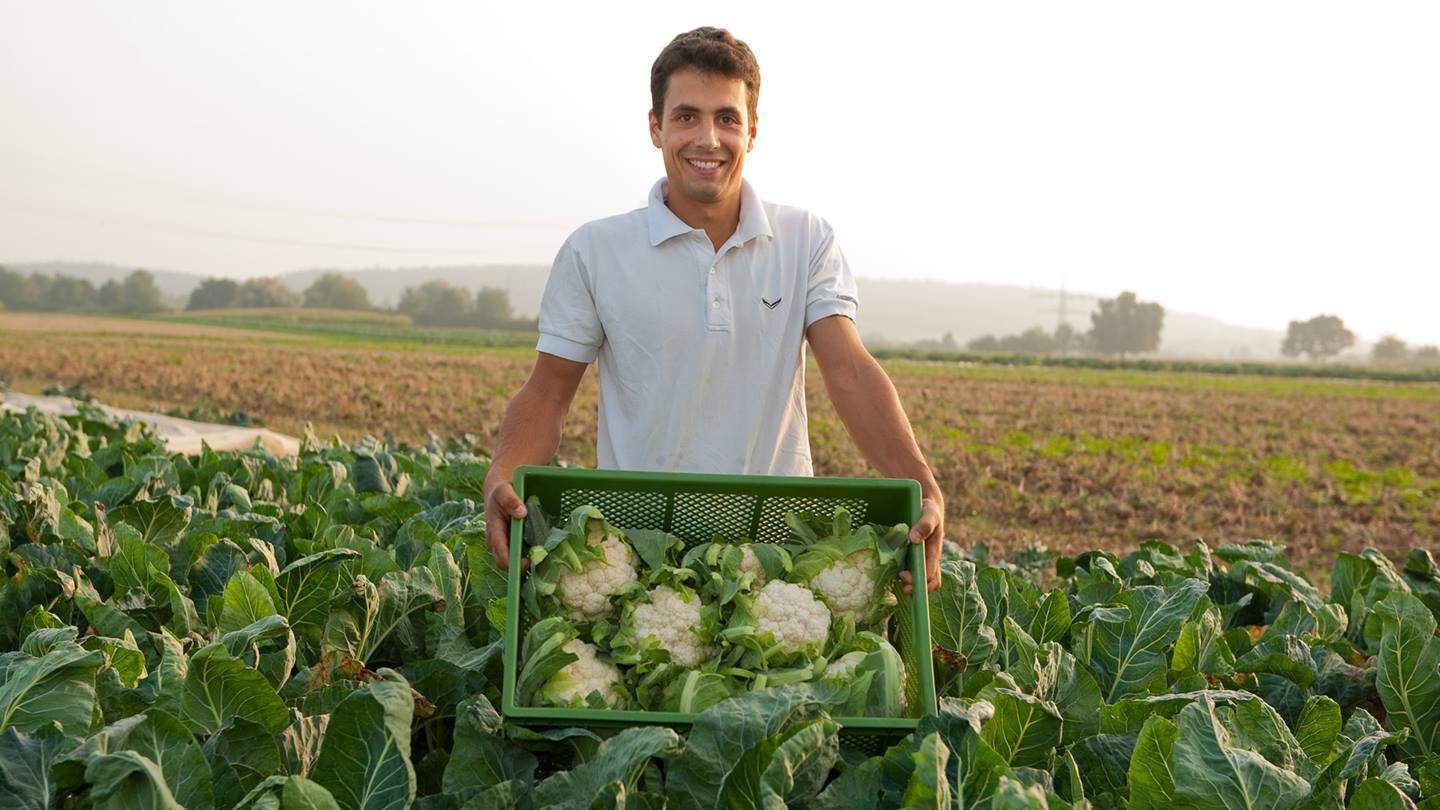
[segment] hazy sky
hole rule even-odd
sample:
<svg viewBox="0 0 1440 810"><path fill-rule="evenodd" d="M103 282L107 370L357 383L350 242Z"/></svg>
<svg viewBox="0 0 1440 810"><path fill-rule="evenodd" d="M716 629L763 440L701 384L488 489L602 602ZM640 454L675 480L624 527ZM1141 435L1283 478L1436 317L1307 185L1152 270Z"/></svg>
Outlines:
<svg viewBox="0 0 1440 810"><path fill-rule="evenodd" d="M550 261L565 235L583 221L638 207L663 166L645 131L649 64L673 34L703 24L726 26L755 49L763 72L758 138L745 173L765 198L808 207L830 220L857 275L1060 287L1108 295L1128 289L1168 307L1281 330L1290 319L1338 313L1366 340L1391 331L1412 342L1440 342L1440 4L1432 2L1018 2L945 4L729 3L704 12L686 3L27 2L0 0L0 263L74 258L239 277L307 268Z"/></svg>

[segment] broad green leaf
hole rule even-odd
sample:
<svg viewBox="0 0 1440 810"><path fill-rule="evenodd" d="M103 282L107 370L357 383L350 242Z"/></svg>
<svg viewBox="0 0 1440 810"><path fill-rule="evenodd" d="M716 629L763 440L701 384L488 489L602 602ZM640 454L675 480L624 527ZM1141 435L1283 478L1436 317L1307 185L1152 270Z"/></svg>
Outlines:
<svg viewBox="0 0 1440 810"><path fill-rule="evenodd" d="M520 779L527 783L532 782L538 762L531 752L510 743L503 733L502 719L485 696L478 694L467 698L457 706L453 748L444 772L443 786L446 793L457 793L466 788L492 785L511 779Z"/></svg>
<svg viewBox="0 0 1440 810"><path fill-rule="evenodd" d="M982 737L1013 767L1048 767L1050 756L1060 739L1062 719L1058 709L1053 703L1013 690L1002 688L997 691L994 699L995 715L983 726Z"/></svg>
<svg viewBox="0 0 1440 810"><path fill-rule="evenodd" d="M1273 763L1257 752L1231 744L1231 730L1218 714L1226 708L1204 697L1181 710L1177 723L1178 731L1171 753L1171 760L1176 807L1237 810L1287 810L1299 804L1310 790L1310 784L1299 775Z"/></svg>
<svg viewBox="0 0 1440 810"><path fill-rule="evenodd" d="M668 758L678 753L681 746L680 738L672 729L661 727L636 727L622 731L602 744L592 758L570 770L552 775L536 785L533 795L535 806L563 810L588 808L593 797L607 784L618 781L626 785L635 785L650 760L657 757Z"/></svg>
<svg viewBox="0 0 1440 810"><path fill-rule="evenodd" d="M389 669L381 669L378 680L346 697L331 714L320 753L310 778L329 791L340 807L349 810L377 810L408 805L414 799L416 788L415 773L410 761L411 718L414 710L414 700L409 686L399 674Z"/></svg>
<svg viewBox="0 0 1440 810"><path fill-rule="evenodd" d="M1342 714L1339 705L1329 698L1322 695L1317 695L1309 700L1302 711L1295 730L1297 739L1308 757L1317 764L1322 765L1327 764L1334 751L1343 726Z"/></svg>
<svg viewBox="0 0 1440 810"><path fill-rule="evenodd" d="M938 732L932 732L924 737L913 754L914 768L903 795L901 807L907 810L948 810L952 801L947 765L951 754Z"/></svg>
<svg viewBox="0 0 1440 810"><path fill-rule="evenodd" d="M1134 761L1138 734L1098 734L1079 741L1071 745L1069 750L1076 763L1086 795L1099 797L1105 795L1128 796L1128 771Z"/></svg>
<svg viewBox="0 0 1440 810"><path fill-rule="evenodd" d="M0 733L0 806L12 810L48 810L54 800L56 787L51 775L51 765L64 743L62 733L52 725L32 734L9 728Z"/></svg>
<svg viewBox="0 0 1440 810"><path fill-rule="evenodd" d="M1144 694L1164 684L1164 674L1167 668L1167 649L1178 639L1183 622L1191 613L1196 603L1208 590L1208 583L1194 579L1187 579L1163 589L1155 586L1140 586L1123 592L1112 600L1113 609L1092 612L1093 650L1089 660L1105 689L1107 703L1135 693Z"/></svg>
<svg viewBox="0 0 1440 810"><path fill-rule="evenodd" d="M941 586L929 603L932 643L941 649L951 651L960 656L958 669L977 668L990 658L997 646L997 637L993 628L986 623L987 609L978 587L974 563L963 561L945 561L941 567ZM949 659L937 655L937 665L947 666Z"/></svg>
<svg viewBox="0 0 1440 810"><path fill-rule="evenodd" d="M1049 806L1045 790L1037 785L1027 785L1018 780L1007 775L1001 775L991 805L992 810L1048 810Z"/></svg>
<svg viewBox="0 0 1440 810"><path fill-rule="evenodd" d="M275 579L279 597L276 609L289 620L290 625L295 632L303 634L323 626L339 583L341 562L360 558L360 552L347 548L334 548L317 552L298 559L286 566Z"/></svg>
<svg viewBox="0 0 1440 810"><path fill-rule="evenodd" d="M185 810L172 795L157 764L136 752L128 750L92 757L86 769L85 778L92 786L89 797L94 807L100 810Z"/></svg>
<svg viewBox="0 0 1440 810"><path fill-rule="evenodd" d="M1401 755L1408 757L1426 757L1440 752L1440 639L1435 638L1436 619L1419 599L1407 593L1395 592L1374 607L1384 628L1380 643L1377 689L1387 711L1387 724L1392 730L1407 729L1411 736L1399 744Z"/></svg>
<svg viewBox="0 0 1440 810"><path fill-rule="evenodd" d="M317 783L298 775L292 775L286 781L281 793L281 810L339 810L339 805L329 791Z"/></svg>
<svg viewBox="0 0 1440 810"><path fill-rule="evenodd" d="M1171 810L1175 805L1175 774L1171 767L1171 756L1180 729L1160 715L1152 715L1145 723L1135 744L1135 753L1130 759L1130 766L1126 774L1126 781L1130 786L1130 808L1137 810Z"/></svg>
<svg viewBox="0 0 1440 810"><path fill-rule="evenodd" d="M226 726L206 740L203 750L213 775L213 790L218 808L245 804L244 799L262 785L269 784L278 785L285 772L285 763L276 744L275 735L262 726L241 718L234 718Z"/></svg>
<svg viewBox="0 0 1440 810"><path fill-rule="evenodd" d="M1376 777L1362 781L1352 795L1346 810L1414 810L1415 806L1414 802L1391 783L1383 779Z"/></svg>
<svg viewBox="0 0 1440 810"><path fill-rule="evenodd" d="M717 805L722 786L728 775L751 748L794 724L803 723L823 715L820 703L807 686L786 687L748 694L721 701L696 717L683 752L670 763L667 787L674 793L673 800L683 806L712 807Z"/></svg>
<svg viewBox="0 0 1440 810"><path fill-rule="evenodd" d="M51 723L57 723L69 734L83 733L89 726L96 702L95 675L104 658L101 653L85 650L78 645L66 644L38 657L17 651L0 655L0 730L13 728L19 731L34 732Z"/></svg>
<svg viewBox="0 0 1440 810"><path fill-rule="evenodd" d="M242 569L234 574L226 585L223 597L223 607L217 629L222 634L238 630L277 613L276 608L269 594L261 582L248 570Z"/></svg>
<svg viewBox="0 0 1440 810"><path fill-rule="evenodd" d="M213 644L198 651L190 657L184 683L182 709L184 718L200 733L215 733L232 718L239 717L256 723L277 734L290 722L288 710L264 675L233 656L220 644Z"/></svg>
<svg viewBox="0 0 1440 810"><path fill-rule="evenodd" d="M761 808L805 805L818 794L838 756L838 724L826 717L819 717L790 727L750 748L727 776L721 790L721 800L730 808Z"/></svg>
<svg viewBox="0 0 1440 810"><path fill-rule="evenodd" d="M183 498L170 497L154 501L134 501L109 513L112 523L124 522L139 531L143 540L164 549L173 544L191 520L192 506Z"/></svg>

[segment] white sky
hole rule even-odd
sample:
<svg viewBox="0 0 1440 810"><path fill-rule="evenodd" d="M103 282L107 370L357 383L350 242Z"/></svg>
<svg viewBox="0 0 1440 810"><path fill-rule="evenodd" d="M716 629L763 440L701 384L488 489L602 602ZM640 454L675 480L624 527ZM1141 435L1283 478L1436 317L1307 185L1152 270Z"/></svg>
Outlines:
<svg viewBox="0 0 1440 810"><path fill-rule="evenodd" d="M1060 287L1108 295L1127 289L1172 308L1275 329L1325 311L1338 314L1366 340L1390 331L1413 343L1440 342L1440 5L1432 2L1020 2L947 4L733 3L702 12L682 3L30 2L0 1L0 261L92 260L239 277L307 268L549 261L565 235L583 221L638 207L663 165L645 130L649 64L672 35L704 23L728 27L755 49L763 72L758 139L746 175L768 199L809 207L832 221L857 275Z"/></svg>

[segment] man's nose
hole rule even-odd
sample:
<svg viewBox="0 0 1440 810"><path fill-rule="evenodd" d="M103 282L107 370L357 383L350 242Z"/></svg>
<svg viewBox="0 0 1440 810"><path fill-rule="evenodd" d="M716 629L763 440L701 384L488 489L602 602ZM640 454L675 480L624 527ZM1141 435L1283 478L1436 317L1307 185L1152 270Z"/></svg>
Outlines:
<svg viewBox="0 0 1440 810"><path fill-rule="evenodd" d="M714 123L708 121L701 124L697 139L699 145L708 148L718 148L720 144L717 128Z"/></svg>

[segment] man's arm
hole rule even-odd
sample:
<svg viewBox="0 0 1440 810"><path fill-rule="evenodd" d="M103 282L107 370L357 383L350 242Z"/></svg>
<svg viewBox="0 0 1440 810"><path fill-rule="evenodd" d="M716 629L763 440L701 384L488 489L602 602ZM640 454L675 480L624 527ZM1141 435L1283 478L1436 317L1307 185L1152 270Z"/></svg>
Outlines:
<svg viewBox="0 0 1440 810"><path fill-rule="evenodd" d="M567 413L587 365L540 352L528 381L510 401L500 428L496 451L484 483L487 544L500 570L508 570L509 554L510 518L525 518L526 509L511 483L517 466L547 463L556 452Z"/></svg>
<svg viewBox="0 0 1440 810"><path fill-rule="evenodd" d="M919 448L894 386L889 377L861 342L853 320L842 315L821 318L807 329L806 335L834 406L852 438L870 464L884 476L914 479L920 483L922 492L922 515L910 532L912 543L925 543L927 590L938 589L940 548L943 538L944 498L929 466ZM902 571L906 593L912 588L910 572Z"/></svg>

